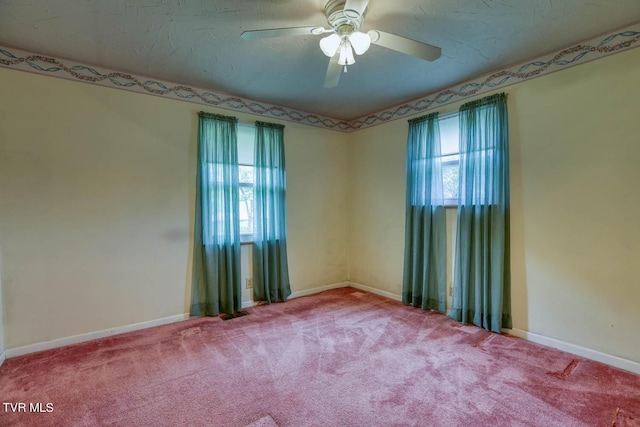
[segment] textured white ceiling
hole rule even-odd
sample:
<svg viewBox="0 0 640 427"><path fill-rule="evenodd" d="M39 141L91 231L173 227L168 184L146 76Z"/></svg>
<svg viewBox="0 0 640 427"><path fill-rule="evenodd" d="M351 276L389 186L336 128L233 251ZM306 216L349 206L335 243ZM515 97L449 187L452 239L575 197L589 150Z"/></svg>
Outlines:
<svg viewBox="0 0 640 427"><path fill-rule="evenodd" d="M640 20L640 0L482 0L371 0L362 30L378 29L442 47L442 57L434 62L427 62L376 46L360 57L342 78L338 88L326 89L322 86L328 60L319 49L317 35L249 41L239 38L244 30L310 25L328 26L323 12L324 0L227 0L0 0L0 44L52 56L211 89L331 117L349 120L441 89L490 71L497 70L579 42Z"/></svg>

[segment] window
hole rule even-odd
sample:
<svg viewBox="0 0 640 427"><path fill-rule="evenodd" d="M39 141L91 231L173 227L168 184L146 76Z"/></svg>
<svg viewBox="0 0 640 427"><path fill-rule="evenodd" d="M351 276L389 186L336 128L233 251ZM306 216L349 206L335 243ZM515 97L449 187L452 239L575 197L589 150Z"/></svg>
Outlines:
<svg viewBox="0 0 640 427"><path fill-rule="evenodd" d="M459 188L459 122L457 113L439 119L441 146L442 172L443 176L443 187L444 201L446 206L458 206Z"/></svg>
<svg viewBox="0 0 640 427"><path fill-rule="evenodd" d="M238 131L239 195L239 214L241 242L248 242L252 241L253 235L254 202L254 154L255 126L246 124L239 124Z"/></svg>

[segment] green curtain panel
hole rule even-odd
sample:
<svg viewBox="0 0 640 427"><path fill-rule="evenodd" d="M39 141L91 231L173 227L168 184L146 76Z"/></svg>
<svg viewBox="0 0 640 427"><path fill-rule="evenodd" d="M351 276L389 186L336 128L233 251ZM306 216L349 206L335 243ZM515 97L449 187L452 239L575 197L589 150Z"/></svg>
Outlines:
<svg viewBox="0 0 640 427"><path fill-rule="evenodd" d="M508 148L508 130L506 94L498 94L465 104L460 109L460 152L459 201L457 223L456 250L452 307L450 314L452 318L465 324L472 323L485 329L500 333L502 328L511 328L510 287L510 230Z"/></svg>
<svg viewBox="0 0 640 427"><path fill-rule="evenodd" d="M241 282L238 181L237 136L237 118L200 112L199 120L195 230L194 238L193 281L191 315L217 315L221 313L233 314L241 309Z"/></svg>
<svg viewBox="0 0 640 427"><path fill-rule="evenodd" d="M286 182L284 140L284 126L256 121L255 156L255 180L253 264L253 276L254 300L270 302L283 301L291 294L288 269L286 229Z"/></svg>
<svg viewBox="0 0 640 427"><path fill-rule="evenodd" d="M442 174L440 134L438 122L438 112L427 116L409 121L409 129L407 147L406 182L406 208L404 264L402 302L423 309L433 309L445 313L446 305L446 217L444 205Z"/></svg>

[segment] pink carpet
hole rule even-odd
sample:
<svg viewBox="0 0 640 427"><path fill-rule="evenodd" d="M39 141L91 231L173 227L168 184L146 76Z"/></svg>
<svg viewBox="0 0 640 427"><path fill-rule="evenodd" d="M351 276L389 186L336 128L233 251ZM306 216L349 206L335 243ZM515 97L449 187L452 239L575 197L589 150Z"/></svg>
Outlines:
<svg viewBox="0 0 640 427"><path fill-rule="evenodd" d="M8 360L0 369L0 401L14 403L41 403L44 411L49 403L53 412L11 412L0 406L0 426L245 426L250 425L307 426L640 426L640 376L513 337L492 334L472 326L463 326L442 315L408 307L382 297L347 288L248 310L252 314L225 322L217 318L201 318Z"/></svg>

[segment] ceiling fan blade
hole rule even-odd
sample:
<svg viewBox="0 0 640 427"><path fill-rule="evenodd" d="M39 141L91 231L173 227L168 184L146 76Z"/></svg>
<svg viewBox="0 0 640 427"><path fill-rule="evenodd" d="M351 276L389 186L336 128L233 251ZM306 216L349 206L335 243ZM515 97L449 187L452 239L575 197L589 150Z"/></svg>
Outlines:
<svg viewBox="0 0 640 427"><path fill-rule="evenodd" d="M341 75L342 67L339 63L339 55L334 55L330 60L328 66L323 86L326 88L333 88L337 86L339 82Z"/></svg>
<svg viewBox="0 0 640 427"><path fill-rule="evenodd" d="M306 27L296 27L258 30L244 31L241 35L242 38L248 40L269 38L291 36L314 35L319 35L331 31L317 26L310 26Z"/></svg>
<svg viewBox="0 0 640 427"><path fill-rule="evenodd" d="M357 19L364 14L368 5L369 0L346 0L344 8L344 15L352 19Z"/></svg>
<svg viewBox="0 0 640 427"><path fill-rule="evenodd" d="M373 44L375 44L409 55L429 61L433 61L437 59L441 56L441 49L438 47L403 37L377 30L370 30L368 33L371 38Z"/></svg>

